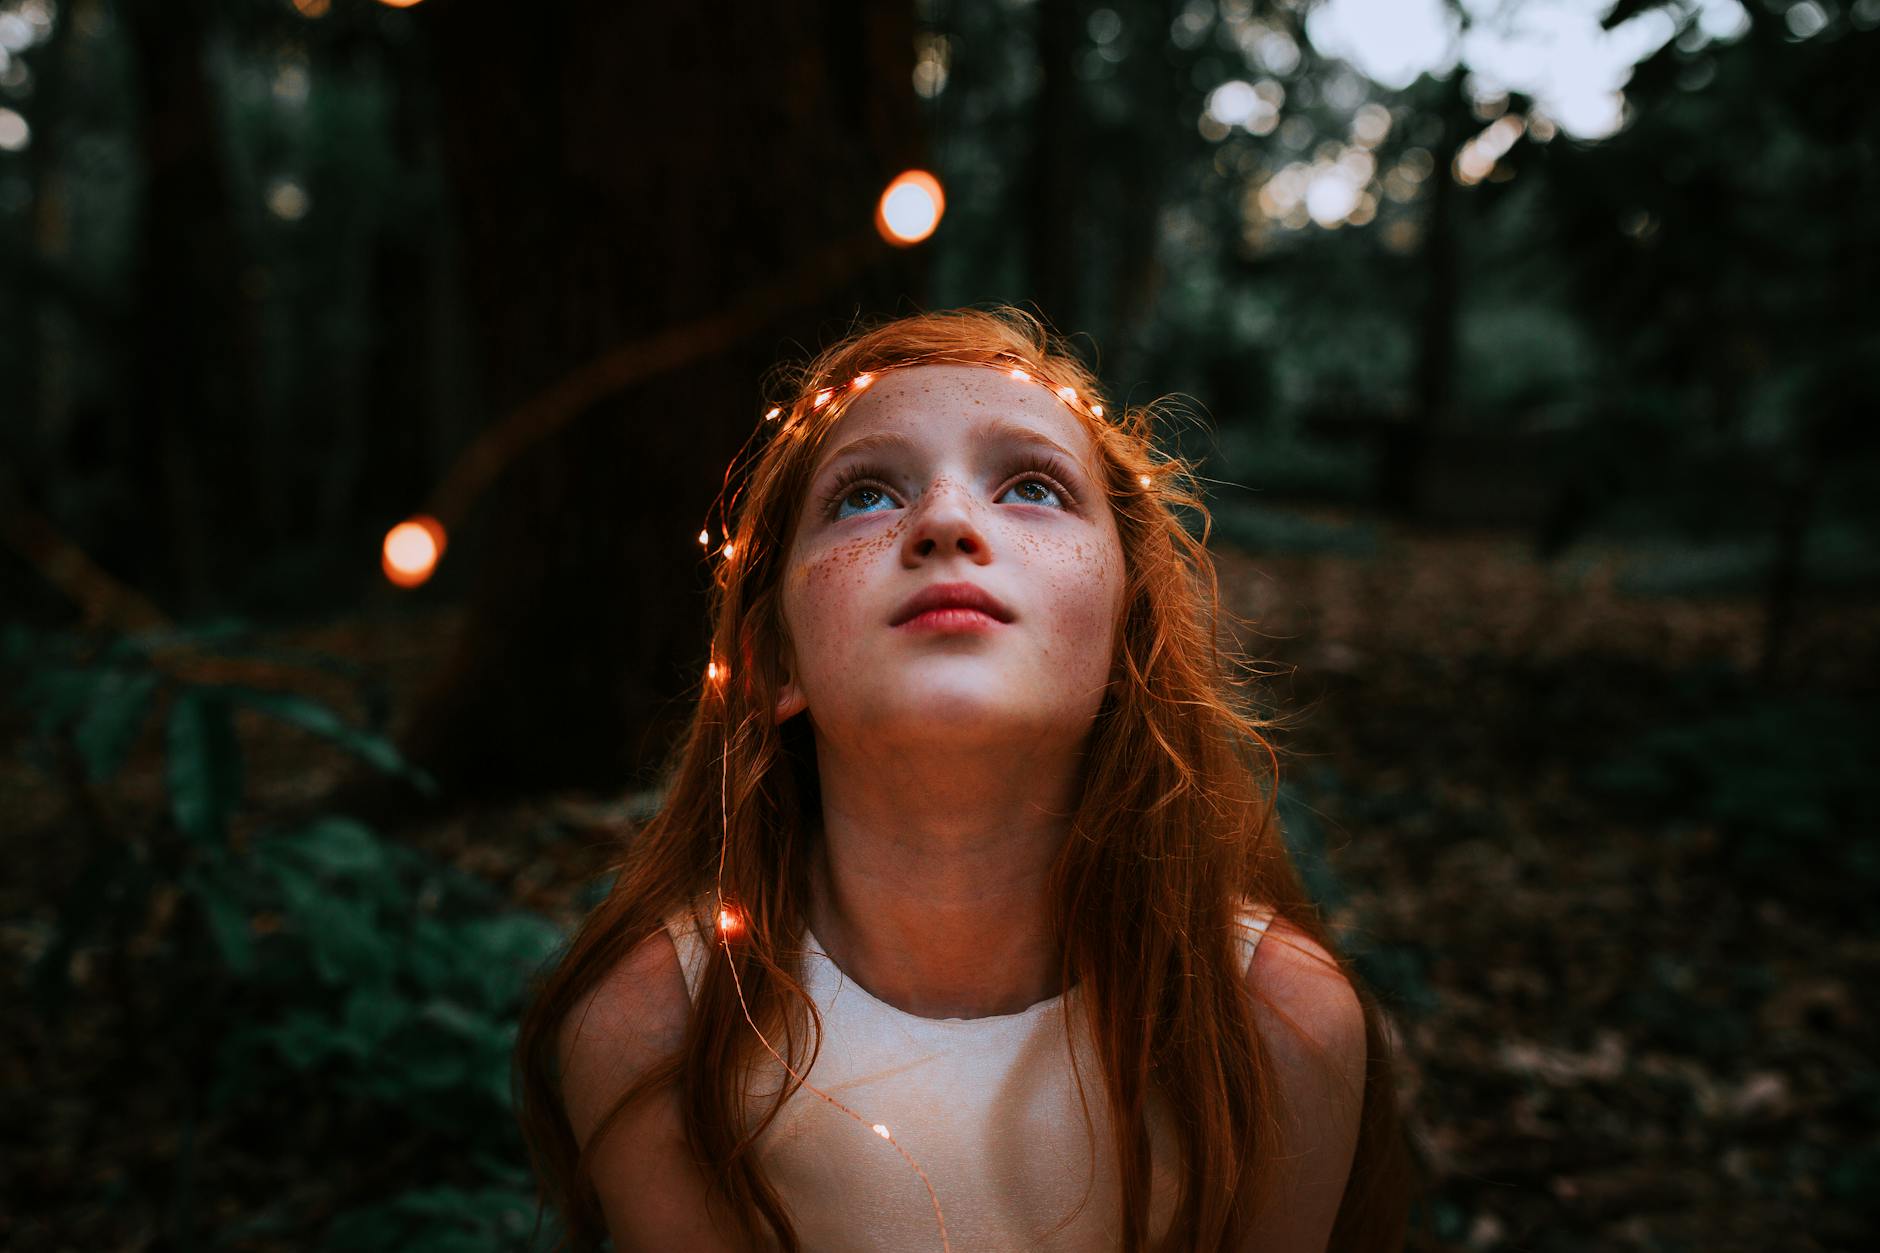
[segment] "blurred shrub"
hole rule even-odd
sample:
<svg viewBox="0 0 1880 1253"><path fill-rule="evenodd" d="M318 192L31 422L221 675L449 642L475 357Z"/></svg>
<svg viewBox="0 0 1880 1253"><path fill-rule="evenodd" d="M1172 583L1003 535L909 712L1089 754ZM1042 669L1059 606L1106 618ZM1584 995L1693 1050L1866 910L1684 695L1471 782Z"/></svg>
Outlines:
<svg viewBox="0 0 1880 1253"><path fill-rule="evenodd" d="M1392 1011L1421 1015L1436 1009L1437 997L1428 979L1427 954L1417 945L1379 943L1370 936L1363 918L1347 918L1350 897L1333 870L1319 810L1306 798L1344 790L1342 779L1334 768L1318 764L1307 770L1300 788L1282 784L1277 802L1285 845L1309 895L1333 925L1341 948L1351 959L1364 981ZM1340 800L1349 806L1358 798L1347 796Z"/></svg>
<svg viewBox="0 0 1880 1253"><path fill-rule="evenodd" d="M413 1174L436 1176L381 1200L331 1218L322 1247L339 1250L496 1250L522 1247L534 1213L533 1190L511 1109L510 1065L520 1004L529 976L558 949L563 937L547 919L514 909L489 884L335 814L258 832L240 849L228 830L243 793L243 758L233 712L248 707L335 742L367 763L428 789L434 785L381 736L294 692L190 682L168 667L180 646L239 654L241 633L224 625L207 631L86 644L12 629L0 653L31 736L30 752L78 796L117 775L144 727L163 709L166 815L147 815L147 839L95 840L30 978L38 1011L54 1019L70 993L69 958L83 947L123 948L122 920L147 917L152 895L179 895L192 904L136 977L165 987L164 1000L193 1009L196 1040L212 1051L213 1084L189 1104L217 1123L280 1126L284 1117L305 1137L336 1126L326 1145L295 1142L294 1162L329 1154L359 1155L359 1138L425 1164ZM219 1232L224 1242L277 1230L299 1241L317 1218L272 1209ZM165 1208L188 1213L191 1197L179 1194ZM179 1193L197 1172L178 1169Z"/></svg>
<svg viewBox="0 0 1880 1253"><path fill-rule="evenodd" d="M1851 703L1827 697L1770 697L1739 705L1735 713L1669 723L1631 736L1588 778L1591 787L1656 818L1715 824L1727 854L1745 876L1779 875L1798 858L1840 866L1851 890L1866 896L1880 880L1880 853L1873 834L1880 819L1880 801L1869 781L1880 738L1872 719Z"/></svg>
<svg viewBox="0 0 1880 1253"><path fill-rule="evenodd" d="M1214 454L1206 464L1208 475L1264 496L1356 504L1368 500L1371 490L1373 452L1357 440L1340 443L1287 434L1268 433L1249 425L1224 426L1219 432Z"/></svg>
<svg viewBox="0 0 1880 1253"><path fill-rule="evenodd" d="M1767 590L1773 558L1773 542L1765 536L1704 544L1653 542L1629 562L1616 581L1616 589L1628 596L1761 597ZM1811 593L1871 591L1880 587L1880 556L1865 533L1844 521L1819 524L1810 532L1803 553L1803 577Z"/></svg>
<svg viewBox="0 0 1880 1253"><path fill-rule="evenodd" d="M1213 526L1209 543L1223 543L1249 554L1329 554L1359 557L1375 554L1377 547L1375 528L1369 523L1344 524L1314 519L1290 510L1230 499L1212 507Z"/></svg>

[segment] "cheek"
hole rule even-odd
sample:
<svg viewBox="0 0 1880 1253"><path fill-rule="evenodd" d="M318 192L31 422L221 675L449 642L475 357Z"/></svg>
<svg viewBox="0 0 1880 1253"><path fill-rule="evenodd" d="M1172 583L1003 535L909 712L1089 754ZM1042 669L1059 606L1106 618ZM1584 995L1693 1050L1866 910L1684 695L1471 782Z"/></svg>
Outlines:
<svg viewBox="0 0 1880 1253"><path fill-rule="evenodd" d="M1088 535L1059 542L1040 542L1033 556L1035 569L1053 620L1053 651L1067 649L1067 656L1081 652L1107 649L1123 595L1123 563L1115 540Z"/></svg>
<svg viewBox="0 0 1880 1253"><path fill-rule="evenodd" d="M788 583L785 600L799 654L840 646L869 625L862 619L871 608L864 604L870 569L897 544L896 532L886 531L800 552L788 567Z"/></svg>

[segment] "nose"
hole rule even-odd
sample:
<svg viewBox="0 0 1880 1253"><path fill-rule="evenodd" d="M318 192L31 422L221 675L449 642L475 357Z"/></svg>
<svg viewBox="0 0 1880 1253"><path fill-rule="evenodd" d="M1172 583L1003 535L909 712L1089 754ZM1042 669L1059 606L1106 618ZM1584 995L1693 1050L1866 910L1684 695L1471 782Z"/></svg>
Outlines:
<svg viewBox="0 0 1880 1253"><path fill-rule="evenodd" d="M930 487L912 513L903 546L903 556L910 564L931 558L938 553L959 552L982 564L989 557L989 548L980 527L976 506L967 487L948 478L941 478Z"/></svg>

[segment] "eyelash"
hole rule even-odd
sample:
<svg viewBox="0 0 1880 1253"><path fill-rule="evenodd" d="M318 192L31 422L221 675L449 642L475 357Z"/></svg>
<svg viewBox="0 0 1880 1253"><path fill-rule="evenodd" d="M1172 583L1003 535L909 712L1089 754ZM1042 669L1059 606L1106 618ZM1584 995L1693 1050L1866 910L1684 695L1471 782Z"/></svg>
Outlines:
<svg viewBox="0 0 1880 1253"><path fill-rule="evenodd" d="M1014 468L1024 473L1009 486L1035 479L1043 482L1059 495L1067 508L1077 505L1073 494L1063 486L1061 480L1070 477L1062 463L1050 454L1038 453L1022 455ZM846 498L857 486L870 479L880 480L885 477L884 472L874 465L857 462L843 468L822 501L824 513L832 517Z"/></svg>

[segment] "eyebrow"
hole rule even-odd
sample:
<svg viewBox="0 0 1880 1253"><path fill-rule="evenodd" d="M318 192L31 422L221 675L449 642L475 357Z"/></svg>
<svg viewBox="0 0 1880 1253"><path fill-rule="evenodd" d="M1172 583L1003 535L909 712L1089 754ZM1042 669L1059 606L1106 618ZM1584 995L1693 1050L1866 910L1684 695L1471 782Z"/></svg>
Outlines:
<svg viewBox="0 0 1880 1253"><path fill-rule="evenodd" d="M981 442L998 444L1033 446L1056 451L1081 473L1088 474L1082 460L1049 436L1028 427L1005 421L992 421L979 426L978 431ZM915 441L899 432L878 432L858 437L843 445L825 460L818 474L825 472L843 459L885 449L912 450Z"/></svg>

